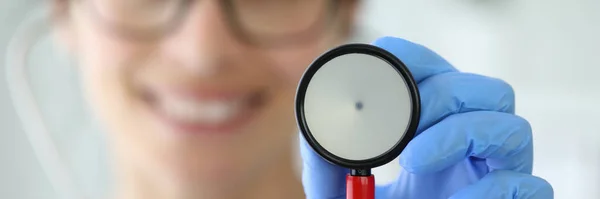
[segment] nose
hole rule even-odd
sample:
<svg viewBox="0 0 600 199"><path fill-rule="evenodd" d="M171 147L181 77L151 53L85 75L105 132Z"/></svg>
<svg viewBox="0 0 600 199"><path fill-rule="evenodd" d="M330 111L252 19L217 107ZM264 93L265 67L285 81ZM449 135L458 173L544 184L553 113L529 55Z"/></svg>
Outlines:
<svg viewBox="0 0 600 199"><path fill-rule="evenodd" d="M176 66L196 75L201 75L207 78L217 76L227 71L227 67L232 67L232 64L227 63L242 47L232 35L225 24L224 15L221 11L218 1L206 0L208 1L195 1L188 10L187 16L182 20L176 30L165 39L164 50L168 57L174 61Z"/></svg>

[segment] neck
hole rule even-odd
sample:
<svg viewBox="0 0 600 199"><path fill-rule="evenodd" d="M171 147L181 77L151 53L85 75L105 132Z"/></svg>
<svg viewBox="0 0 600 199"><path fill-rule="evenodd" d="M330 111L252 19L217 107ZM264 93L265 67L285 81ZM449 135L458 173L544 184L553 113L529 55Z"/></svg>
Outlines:
<svg viewBox="0 0 600 199"><path fill-rule="evenodd" d="M153 173L144 171L130 164L119 164L120 174L117 179L116 199L202 199L206 198L215 199L279 199L283 198L290 199L300 199L305 198L301 181L298 176L294 164L295 162L291 156L286 153L269 165L265 167L248 183L243 183L235 186L235 189L225 195L213 196L207 197L205 193L197 193L201 191L193 188L187 189L180 187L195 187L176 182L172 184L178 184L184 186L173 187L164 186L164 182L156 179Z"/></svg>

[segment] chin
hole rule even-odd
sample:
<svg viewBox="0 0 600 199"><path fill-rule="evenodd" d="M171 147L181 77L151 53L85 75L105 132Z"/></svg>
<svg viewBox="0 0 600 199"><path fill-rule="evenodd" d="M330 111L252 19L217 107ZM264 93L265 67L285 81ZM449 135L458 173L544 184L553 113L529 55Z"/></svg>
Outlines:
<svg viewBox="0 0 600 199"><path fill-rule="evenodd" d="M255 164L259 162L248 158L231 156L232 157L215 157L212 153L205 156L194 156L190 157L174 155L169 161L164 161L154 164L159 166L155 174L159 174L168 180L171 184L181 188L216 190L226 190L230 188L235 188L236 184L241 186L253 178L252 174L256 173L260 166ZM261 158L255 156L252 158Z"/></svg>

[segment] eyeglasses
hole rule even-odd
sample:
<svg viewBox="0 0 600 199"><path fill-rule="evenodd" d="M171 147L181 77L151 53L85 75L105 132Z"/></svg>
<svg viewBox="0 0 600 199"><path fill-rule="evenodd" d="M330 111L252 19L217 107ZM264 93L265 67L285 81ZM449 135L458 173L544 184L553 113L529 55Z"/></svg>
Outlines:
<svg viewBox="0 0 600 199"><path fill-rule="evenodd" d="M226 22L235 35L240 39L254 45L273 47L288 45L300 44L320 36L333 27L332 23L338 14L339 0L220 0L219 5L225 17ZM95 14L102 24L120 36L132 39L152 40L168 35L170 31L176 30L188 15L196 0L88 0Z"/></svg>

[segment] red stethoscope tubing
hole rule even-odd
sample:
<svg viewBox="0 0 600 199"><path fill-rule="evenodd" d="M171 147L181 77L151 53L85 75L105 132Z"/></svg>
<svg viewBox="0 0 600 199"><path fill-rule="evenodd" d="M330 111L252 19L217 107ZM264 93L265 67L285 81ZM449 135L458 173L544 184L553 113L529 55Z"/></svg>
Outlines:
<svg viewBox="0 0 600 199"><path fill-rule="evenodd" d="M373 175L367 176L354 176L349 174L346 178L346 191L347 199L375 199L375 179Z"/></svg>

